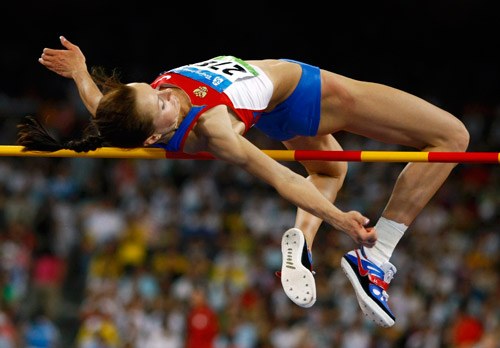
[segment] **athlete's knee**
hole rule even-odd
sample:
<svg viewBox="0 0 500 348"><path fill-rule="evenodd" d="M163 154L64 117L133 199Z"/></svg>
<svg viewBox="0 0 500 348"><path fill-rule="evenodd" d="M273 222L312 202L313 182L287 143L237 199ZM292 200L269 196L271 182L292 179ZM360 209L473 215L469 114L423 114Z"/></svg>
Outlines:
<svg viewBox="0 0 500 348"><path fill-rule="evenodd" d="M320 170L314 173L315 175L326 178L331 178L337 182L337 187L340 188L343 184L348 172L348 162L343 162L333 161L327 163L329 164L322 169L324 170Z"/></svg>
<svg viewBox="0 0 500 348"><path fill-rule="evenodd" d="M321 174L329 176L334 178L342 182L343 182L346 176L347 176L348 168L348 162L333 161L329 167L329 171Z"/></svg>
<svg viewBox="0 0 500 348"><path fill-rule="evenodd" d="M348 169L348 163L346 162L335 162L337 163L339 168L338 169L339 177L342 183L347 175Z"/></svg>
<svg viewBox="0 0 500 348"><path fill-rule="evenodd" d="M348 162L329 161L331 162L324 162L320 165L313 165L306 166L310 179L314 180L321 179L322 181L327 180L335 180L337 187L339 188L342 186L348 171Z"/></svg>
<svg viewBox="0 0 500 348"><path fill-rule="evenodd" d="M447 145L450 151L457 151L462 152L467 150L470 140L470 136L469 132L463 122L462 123L459 119L455 119L454 123L449 125L451 126L448 129L448 135L449 133Z"/></svg>
<svg viewBox="0 0 500 348"><path fill-rule="evenodd" d="M438 132L430 142L424 147L420 149L423 151L465 152L469 146L470 137L469 132L463 123L458 119L451 118L453 119L447 120L446 127L443 127L437 130ZM432 133L435 133L435 128Z"/></svg>

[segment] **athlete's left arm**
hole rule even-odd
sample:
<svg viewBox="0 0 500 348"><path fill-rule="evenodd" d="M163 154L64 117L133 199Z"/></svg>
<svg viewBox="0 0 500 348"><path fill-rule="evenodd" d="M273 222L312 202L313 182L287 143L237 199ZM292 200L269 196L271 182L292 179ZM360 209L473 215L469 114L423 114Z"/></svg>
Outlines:
<svg viewBox="0 0 500 348"><path fill-rule="evenodd" d="M320 218L340 230L350 235L355 241L367 246L373 246L377 236L364 228L369 220L357 211L343 212L324 197L321 193L311 182L270 157L242 136L235 132L232 127L231 119L226 106L220 105L209 110L200 117L194 130L200 138L206 139L207 150L216 157L236 165L274 187L282 197L299 207Z"/></svg>

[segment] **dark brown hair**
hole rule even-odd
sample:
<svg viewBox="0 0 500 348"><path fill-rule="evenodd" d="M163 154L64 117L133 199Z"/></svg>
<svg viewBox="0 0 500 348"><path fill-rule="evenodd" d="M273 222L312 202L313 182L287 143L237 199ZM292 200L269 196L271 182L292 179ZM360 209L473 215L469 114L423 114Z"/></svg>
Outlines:
<svg viewBox="0 0 500 348"><path fill-rule="evenodd" d="M141 147L147 138L154 133L154 127L152 119L138 114L136 106L136 94L133 88L120 82L118 75L115 71L109 76L100 68L93 68L92 73L92 78L101 90L103 94L96 111L96 115L85 129L81 139L68 141L63 143L56 140L48 131L38 119L28 115L18 126L18 133L17 144L24 146L23 151L46 151L51 152L63 149L67 149L79 152L91 151L101 147L107 146L125 148L132 148Z"/></svg>

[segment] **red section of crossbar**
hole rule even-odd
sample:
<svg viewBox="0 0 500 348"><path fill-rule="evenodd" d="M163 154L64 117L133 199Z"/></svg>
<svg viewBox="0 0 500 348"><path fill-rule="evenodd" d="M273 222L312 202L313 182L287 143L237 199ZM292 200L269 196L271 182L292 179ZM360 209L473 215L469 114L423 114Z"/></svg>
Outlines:
<svg viewBox="0 0 500 348"><path fill-rule="evenodd" d="M200 152L196 154L190 154L179 152L173 152L165 151L165 158L170 159L186 159L207 160L212 160L216 158L211 154L207 152Z"/></svg>
<svg viewBox="0 0 500 348"><path fill-rule="evenodd" d="M429 162L440 162L463 163L499 163L499 153L491 152L469 152L471 153L463 152L429 152Z"/></svg>
<svg viewBox="0 0 500 348"><path fill-rule="evenodd" d="M295 150L295 160L299 161L304 160L326 160L347 161L361 161L361 157L362 151L326 151L304 150Z"/></svg>

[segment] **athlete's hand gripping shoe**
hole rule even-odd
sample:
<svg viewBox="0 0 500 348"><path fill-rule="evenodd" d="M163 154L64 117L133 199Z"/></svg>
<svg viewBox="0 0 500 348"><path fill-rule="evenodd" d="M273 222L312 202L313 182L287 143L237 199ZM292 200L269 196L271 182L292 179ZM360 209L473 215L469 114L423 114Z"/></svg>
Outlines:
<svg viewBox="0 0 500 348"><path fill-rule="evenodd" d="M316 300L316 289L314 277L314 273L312 270L312 256L307 247L302 231L296 228L291 228L284 233L281 244L282 256L282 266L280 276L283 288L287 296L297 305L306 308L312 307Z"/></svg>
<svg viewBox="0 0 500 348"><path fill-rule="evenodd" d="M397 270L394 265L388 262L379 267L366 258L363 247L348 252L344 255L341 261L341 267L351 283L355 291L359 305L366 316L377 324L383 327L390 327L394 325L395 321L395 317L389 307L388 302L389 296L387 292L388 286Z"/></svg>

